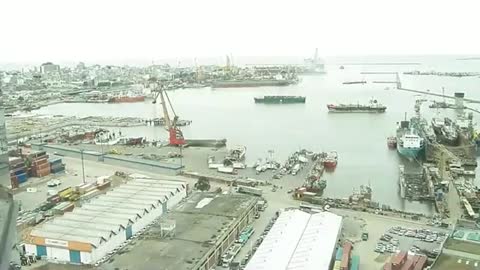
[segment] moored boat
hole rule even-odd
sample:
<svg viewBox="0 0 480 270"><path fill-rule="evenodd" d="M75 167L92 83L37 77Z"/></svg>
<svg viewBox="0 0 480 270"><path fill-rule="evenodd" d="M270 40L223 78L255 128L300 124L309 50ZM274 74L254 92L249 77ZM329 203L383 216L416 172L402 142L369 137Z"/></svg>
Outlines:
<svg viewBox="0 0 480 270"><path fill-rule="evenodd" d="M128 103L141 102L145 101L145 96L143 95L137 95L135 96L131 95L127 95L125 96L118 96L112 97L107 101L110 103Z"/></svg>
<svg viewBox="0 0 480 270"><path fill-rule="evenodd" d="M397 150L399 154L409 159L416 159L421 153L425 146L424 139L420 136L415 128L411 126L409 121L401 121L399 126L397 130Z"/></svg>
<svg viewBox="0 0 480 270"><path fill-rule="evenodd" d="M368 104L329 104L328 103L327 108L329 112L342 113L383 113L385 112L387 107L381 104L375 99L371 99Z"/></svg>
<svg viewBox="0 0 480 270"><path fill-rule="evenodd" d="M338 156L337 152L330 152L324 159L323 163L325 167L325 168L332 169L336 168L338 161Z"/></svg>
<svg viewBox="0 0 480 270"><path fill-rule="evenodd" d="M397 138L392 136L387 138L387 144L388 148L393 149L395 149L397 146Z"/></svg>
<svg viewBox="0 0 480 270"><path fill-rule="evenodd" d="M305 103L306 99L306 97L300 96L265 96L263 97L258 97L254 98L255 103L275 104L282 104L301 103Z"/></svg>

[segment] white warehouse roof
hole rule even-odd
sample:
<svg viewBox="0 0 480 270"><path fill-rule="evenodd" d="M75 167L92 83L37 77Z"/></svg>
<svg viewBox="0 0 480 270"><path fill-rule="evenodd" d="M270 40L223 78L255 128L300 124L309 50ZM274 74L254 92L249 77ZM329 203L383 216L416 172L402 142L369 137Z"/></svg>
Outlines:
<svg viewBox="0 0 480 270"><path fill-rule="evenodd" d="M341 230L342 224L342 217L329 212L324 212L312 214L307 213L300 210L283 211L247 265L246 270L268 270L272 269L281 270L285 269L306 270L328 270L336 247L338 236Z"/></svg>
<svg viewBox="0 0 480 270"><path fill-rule="evenodd" d="M84 203L82 207L76 208L71 212L67 212L62 216L46 222L31 231L31 235L41 237L50 238L68 241L75 241L89 243L97 247L104 241L108 241L111 236L118 233L137 220L149 212L152 208L156 208L174 195L186 189L185 182L178 180L170 180L174 178L169 177L168 180L146 179L134 179L123 185L116 188L104 195L93 198L90 202Z"/></svg>

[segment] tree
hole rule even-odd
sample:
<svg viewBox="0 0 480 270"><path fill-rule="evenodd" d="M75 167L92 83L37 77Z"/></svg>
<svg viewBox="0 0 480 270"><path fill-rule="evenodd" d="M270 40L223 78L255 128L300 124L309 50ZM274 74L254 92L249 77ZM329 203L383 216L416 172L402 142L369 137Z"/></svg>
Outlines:
<svg viewBox="0 0 480 270"><path fill-rule="evenodd" d="M210 186L211 188L209 181L206 177L199 177L198 181L195 183L194 188L201 191L206 191L210 190Z"/></svg>

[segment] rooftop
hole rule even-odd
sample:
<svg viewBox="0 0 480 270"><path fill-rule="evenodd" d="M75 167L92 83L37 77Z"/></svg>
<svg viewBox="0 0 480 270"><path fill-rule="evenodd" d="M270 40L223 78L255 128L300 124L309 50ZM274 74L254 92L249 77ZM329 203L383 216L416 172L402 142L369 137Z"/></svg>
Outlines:
<svg viewBox="0 0 480 270"><path fill-rule="evenodd" d="M158 207L158 204L166 201L177 192L186 188L185 182L168 177L168 180L160 179L150 179L136 178L119 187L114 189L106 194L93 199L81 207L73 209L73 212L67 213L50 221L46 222L32 230L31 235L41 237L80 242L89 243L97 247L103 242L108 240L112 235L116 234L127 227L130 224L135 222L152 209Z"/></svg>
<svg viewBox="0 0 480 270"><path fill-rule="evenodd" d="M252 196L244 195L225 195L213 193L193 193L188 200L166 216L165 220L174 220L176 225L175 234L172 238L166 238L162 239L160 236L160 226L157 224L151 227L145 235L141 237L135 247L123 255L114 257L113 267L133 269L156 269L160 270L171 269L180 270L191 269L211 250L215 247L215 242L222 234L226 233L228 227L232 225L246 210L255 205L257 198Z"/></svg>
<svg viewBox="0 0 480 270"><path fill-rule="evenodd" d="M459 270L476 270L480 269L480 261L471 260L455 256L453 256L449 255L444 254L440 255L432 269L433 270L454 270L452 269Z"/></svg>
<svg viewBox="0 0 480 270"><path fill-rule="evenodd" d="M311 214L298 210L290 210L282 213L275 223L250 261L247 265L246 270L293 269L315 269L319 270L324 269L329 269L331 261L331 256L327 254L333 254L337 243L337 238L342 225L342 217L336 215L332 213L326 212Z"/></svg>

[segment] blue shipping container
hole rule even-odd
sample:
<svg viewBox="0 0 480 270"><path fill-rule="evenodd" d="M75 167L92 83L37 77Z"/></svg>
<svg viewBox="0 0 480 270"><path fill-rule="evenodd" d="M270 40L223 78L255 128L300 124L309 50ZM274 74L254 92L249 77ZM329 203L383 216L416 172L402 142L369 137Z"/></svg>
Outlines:
<svg viewBox="0 0 480 270"><path fill-rule="evenodd" d="M340 246L337 250L335 260L341 260L343 255L343 248L341 247Z"/></svg>
<svg viewBox="0 0 480 270"><path fill-rule="evenodd" d="M26 182L28 177L27 176L25 173L23 174L21 174L16 176L18 181L18 183L22 183Z"/></svg>
<svg viewBox="0 0 480 270"><path fill-rule="evenodd" d="M57 157L51 157L53 158L49 158L48 161L50 163L61 163L62 161L62 159Z"/></svg>
<svg viewBox="0 0 480 270"><path fill-rule="evenodd" d="M16 175L19 175L25 173L24 169L22 168L17 170L13 173Z"/></svg>

